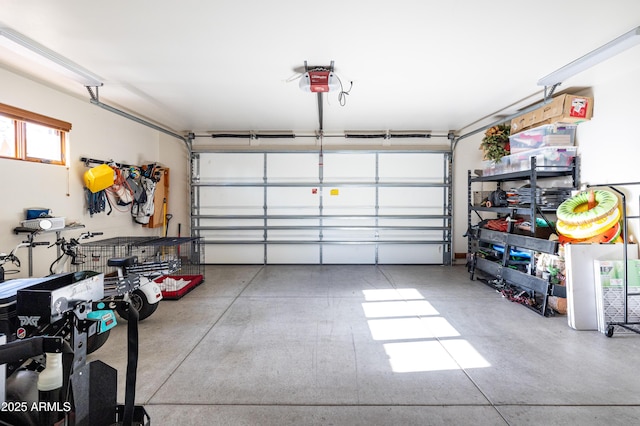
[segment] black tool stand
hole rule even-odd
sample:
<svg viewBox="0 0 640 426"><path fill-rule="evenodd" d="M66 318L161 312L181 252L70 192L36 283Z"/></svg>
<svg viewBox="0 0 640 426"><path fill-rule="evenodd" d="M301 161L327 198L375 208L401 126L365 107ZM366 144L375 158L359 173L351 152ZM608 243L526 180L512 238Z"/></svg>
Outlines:
<svg viewBox="0 0 640 426"><path fill-rule="evenodd" d="M13 341L0 346L0 364L19 363L46 353L63 352L63 386L59 406L60 410L50 410L13 413L9 415L2 413L0 425L50 426L59 424L64 418L68 426L150 426L150 419L143 406L135 406L135 394L138 348L138 313L127 302L117 301L108 309L116 309L116 304L123 303L122 309L129 309L128 332L128 353L126 381L125 404L117 405L117 371L100 360L86 362L87 328L86 313L92 310L105 309L97 303L84 302L77 304L74 308L66 313L73 330L68 342L59 337L39 336ZM32 407L34 402L38 403L38 394L35 384L37 380L37 373L33 372L26 376L16 376L22 371L17 371L7 381L7 400L24 407ZM18 386L9 385L11 380L19 381Z"/></svg>
<svg viewBox="0 0 640 426"><path fill-rule="evenodd" d="M27 240L21 242L28 243L28 276L31 277L33 276L33 247L40 245L44 245L48 246L50 244L47 242L34 242L35 237L41 230L25 227L18 227L14 228L15 235L22 234L27 234Z"/></svg>

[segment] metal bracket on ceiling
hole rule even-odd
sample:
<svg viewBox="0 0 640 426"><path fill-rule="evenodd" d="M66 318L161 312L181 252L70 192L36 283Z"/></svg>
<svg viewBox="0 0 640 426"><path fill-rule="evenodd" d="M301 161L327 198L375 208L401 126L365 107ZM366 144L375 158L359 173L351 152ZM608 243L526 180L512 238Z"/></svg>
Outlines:
<svg viewBox="0 0 640 426"><path fill-rule="evenodd" d="M188 151L191 152L192 148L190 141L187 137L176 133L172 131L141 118L103 103L99 99L99 86L85 86L90 96L90 103L91 103L113 113L146 126L180 140L184 142Z"/></svg>
<svg viewBox="0 0 640 426"><path fill-rule="evenodd" d="M320 132L323 132L323 99L322 92L318 92L317 95L318 116L319 122L319 128Z"/></svg>
<svg viewBox="0 0 640 426"><path fill-rule="evenodd" d="M323 96L323 92L317 92L317 101L318 117L318 121L319 127L317 135L319 135L320 140L322 141L322 136L324 131L323 124L324 126ZM304 68L305 72L316 71L325 71L334 72L334 60L332 60L328 68L324 66L318 66L310 67L305 59L304 64Z"/></svg>
<svg viewBox="0 0 640 426"><path fill-rule="evenodd" d="M447 139L449 140L451 148L453 149L455 146L456 141L456 137L455 132L451 131L450 130L447 134Z"/></svg>
<svg viewBox="0 0 640 426"><path fill-rule="evenodd" d="M546 103L552 97L555 90L561 83L557 83L550 86L545 86L544 89L544 102Z"/></svg>
<svg viewBox="0 0 640 426"><path fill-rule="evenodd" d="M332 60L329 67L328 68L324 66L314 66L310 68L306 60L304 62L304 66L305 72L322 70L326 70L332 72L334 71L334 60Z"/></svg>
<svg viewBox="0 0 640 426"><path fill-rule="evenodd" d="M91 100L98 101L99 101L99 97L98 86L95 87L95 93L95 95L93 89L94 87L90 86L85 86L89 93Z"/></svg>

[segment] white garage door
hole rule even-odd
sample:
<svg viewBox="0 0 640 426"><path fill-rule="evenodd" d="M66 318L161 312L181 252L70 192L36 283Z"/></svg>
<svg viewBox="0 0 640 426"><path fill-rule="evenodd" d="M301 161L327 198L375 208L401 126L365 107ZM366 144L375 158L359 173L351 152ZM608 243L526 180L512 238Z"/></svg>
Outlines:
<svg viewBox="0 0 640 426"><path fill-rule="evenodd" d="M325 152L322 156L315 152L215 152L194 154L193 203L192 228L206 245L206 263L279 264L285 263L306 264L447 264L451 262L450 156L448 152L371 152L353 151Z"/></svg>

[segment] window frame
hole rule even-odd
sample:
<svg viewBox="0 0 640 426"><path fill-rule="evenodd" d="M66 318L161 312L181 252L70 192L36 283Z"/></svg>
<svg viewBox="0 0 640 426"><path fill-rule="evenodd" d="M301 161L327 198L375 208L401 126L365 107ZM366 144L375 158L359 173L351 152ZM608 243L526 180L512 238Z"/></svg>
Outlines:
<svg viewBox="0 0 640 426"><path fill-rule="evenodd" d="M8 118L14 121L15 153L14 157L8 156L0 156L1 158L60 165L66 165L66 147L68 138L67 136L72 127L71 123L60 120L4 104L0 103L0 115ZM61 159L57 160L34 157L26 157L28 141L26 135L26 123L34 124L46 127L60 132L60 147Z"/></svg>

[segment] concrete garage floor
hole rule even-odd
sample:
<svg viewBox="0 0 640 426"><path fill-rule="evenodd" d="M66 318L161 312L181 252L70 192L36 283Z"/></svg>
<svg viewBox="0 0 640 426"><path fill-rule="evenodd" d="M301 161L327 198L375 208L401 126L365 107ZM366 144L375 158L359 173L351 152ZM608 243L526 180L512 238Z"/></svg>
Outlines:
<svg viewBox="0 0 640 426"><path fill-rule="evenodd" d="M205 282L178 301L163 301L155 314L140 324L140 353L136 401L145 406L153 425L591 425L628 425L640 423L640 381L637 371L640 359L640 335L617 333L610 339L595 331L576 331L568 327L566 317L544 317L505 299L484 284L470 280L464 266L373 266L369 265L283 266L207 266ZM126 328L123 320L104 347L92 355L119 370L119 402L124 401L124 380L126 368Z"/></svg>

